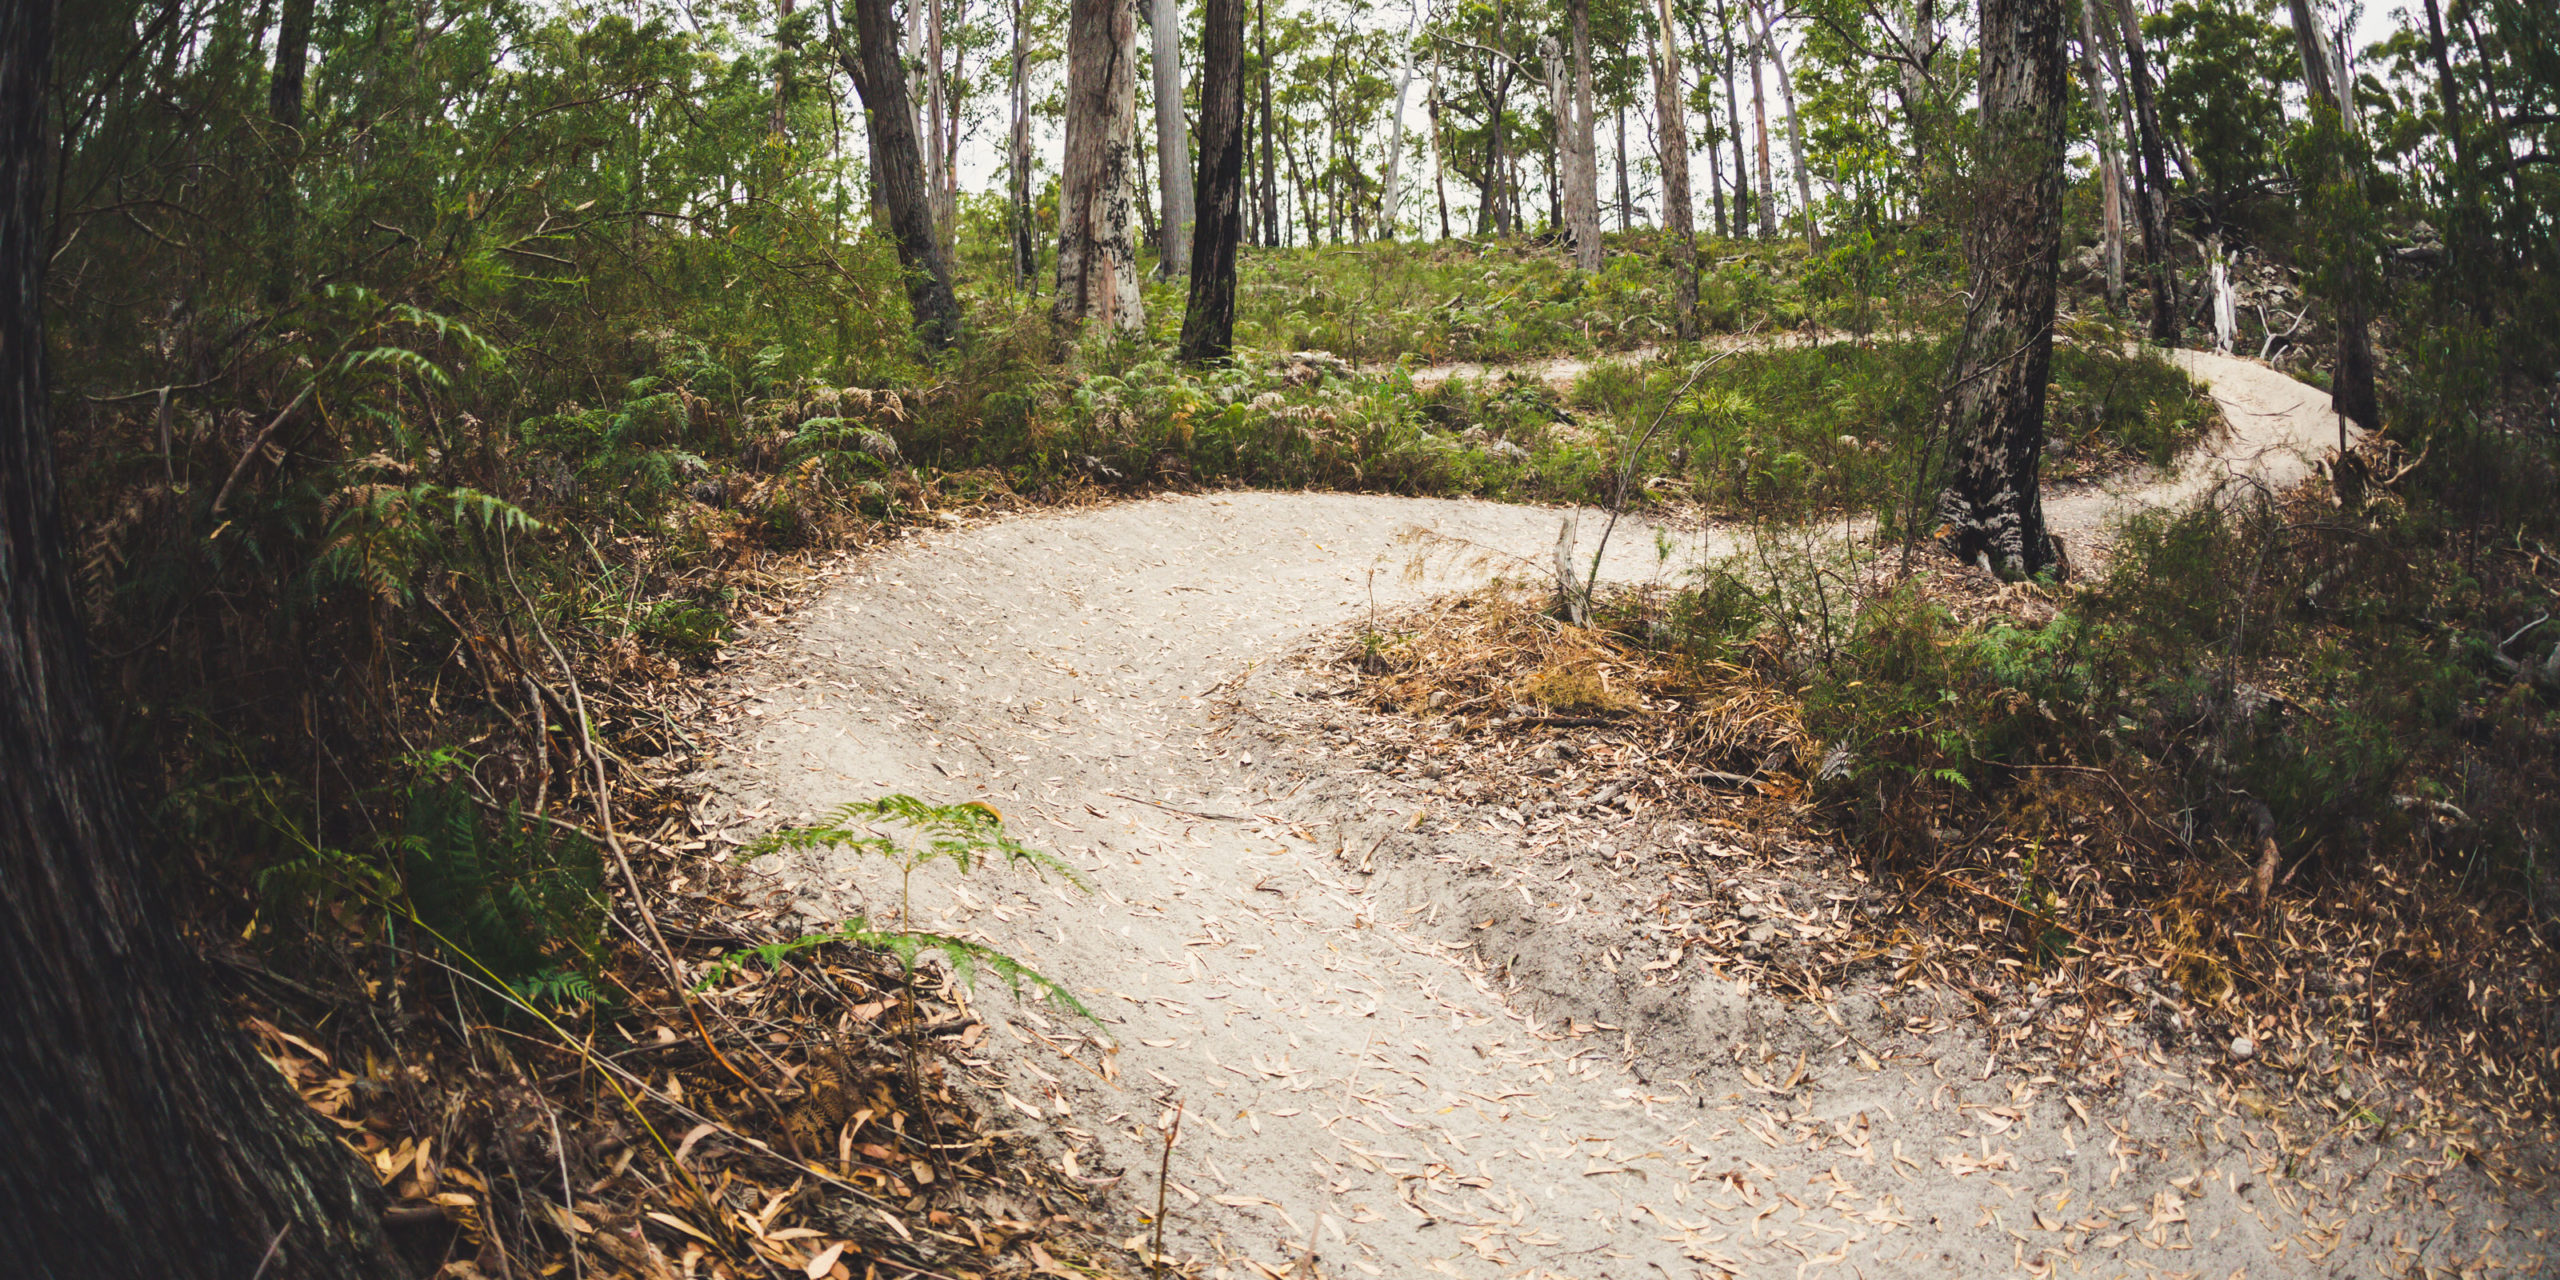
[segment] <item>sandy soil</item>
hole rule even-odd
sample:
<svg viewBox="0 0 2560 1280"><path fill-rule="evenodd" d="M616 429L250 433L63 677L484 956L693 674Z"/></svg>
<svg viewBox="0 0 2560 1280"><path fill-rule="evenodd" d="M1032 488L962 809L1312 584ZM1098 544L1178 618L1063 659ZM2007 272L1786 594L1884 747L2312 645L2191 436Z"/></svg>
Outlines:
<svg viewBox="0 0 2560 1280"><path fill-rule="evenodd" d="M1542 842L1485 796L1469 804L1362 772L1326 747L1354 715L1325 669L1287 660L1326 629L1480 579L1489 567L1443 548L1434 573L1407 578L1414 526L1537 564L1552 562L1559 512L1486 503L1242 492L1019 517L925 536L852 563L812 608L767 628L723 715L729 747L710 778L740 836L890 790L997 804L1016 831L1086 871L1092 894L1002 871L919 879L919 925L982 937L1083 993L1102 1026L983 989L985 1095L1134 1221L1156 1198L1154 1121L1177 1098L1188 1115L1172 1164L1170 1248L1225 1276L1557 1276L2123 1274L2329 1276L2501 1262L2529 1273L2544 1266L2550 1204L2499 1190L2446 1151L2336 1140L2210 1081L2193 1059L2144 1040L2091 1083L1995 1032L1947 993L1844 990L1827 1002L1785 1004L1721 978L1633 922L1666 902L1721 903L1715 888L1649 870L1633 828L1590 827ZM2243 361L2189 354L2237 429L2178 473L2056 501L2055 516L2084 531L2131 505L2193 494L2213 474L2300 475L2299 446L2331 438L2324 395ZM767 857L758 908L827 923L855 910L887 918L897 887L883 867ZM1621 526L1607 571L1621 580L1669 571L1649 528ZM1789 928L1824 928L1824 902L1777 897L1762 909ZM1696 535L1680 536L1668 563L1699 555Z"/></svg>

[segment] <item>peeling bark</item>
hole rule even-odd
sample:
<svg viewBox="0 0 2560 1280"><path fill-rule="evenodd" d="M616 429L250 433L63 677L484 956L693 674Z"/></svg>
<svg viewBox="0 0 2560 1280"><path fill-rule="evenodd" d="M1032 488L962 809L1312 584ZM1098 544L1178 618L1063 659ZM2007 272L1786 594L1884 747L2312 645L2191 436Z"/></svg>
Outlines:
<svg viewBox="0 0 2560 1280"><path fill-rule="evenodd" d="M1060 241L1053 318L1066 327L1093 320L1128 330L1144 329L1136 244L1135 18L1132 0L1071 0L1064 161L1061 174Z"/></svg>
<svg viewBox="0 0 2560 1280"><path fill-rule="evenodd" d="M1655 0L1659 42L1654 61L1657 116L1657 138L1662 179L1666 250L1675 281L1675 324L1677 337L1684 341L1695 338L1699 287L1689 179L1687 125L1671 0Z"/></svg>

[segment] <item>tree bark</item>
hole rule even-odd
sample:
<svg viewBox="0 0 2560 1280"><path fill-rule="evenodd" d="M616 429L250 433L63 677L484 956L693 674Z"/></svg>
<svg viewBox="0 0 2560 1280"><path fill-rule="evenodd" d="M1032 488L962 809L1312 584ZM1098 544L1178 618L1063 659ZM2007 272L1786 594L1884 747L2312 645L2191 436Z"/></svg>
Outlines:
<svg viewBox="0 0 2560 1280"><path fill-rule="evenodd" d="M1686 113L1671 0L1655 0L1659 43L1655 60L1657 128L1666 248L1675 283L1675 333L1682 342L1696 337L1699 287L1690 191Z"/></svg>
<svg viewBox="0 0 2560 1280"><path fill-rule="evenodd" d="M1159 274L1168 278L1182 274L1188 269L1194 209L1190 146L1184 113L1181 67L1181 7L1178 0L1151 0L1154 104L1161 198L1161 221Z"/></svg>
<svg viewBox="0 0 2560 1280"><path fill-rule="evenodd" d="M1813 205L1809 171L1805 163L1803 134L1790 74L1775 41L1773 20L1764 4L1761 8L1761 43L1770 61L1781 92L1782 102L1787 112L1791 161L1799 194L1803 226L1809 253L1819 253L1821 242Z"/></svg>
<svg viewBox="0 0 2560 1280"><path fill-rule="evenodd" d="M899 54L898 31L889 0L854 0L858 54L839 49L838 57L865 105L871 172L898 253L918 337L929 351L947 350L957 339L960 319L949 266L937 228L915 129L916 114L908 93L908 75Z"/></svg>
<svg viewBox="0 0 2560 1280"><path fill-rule="evenodd" d="M1559 104L1570 109L1559 113L1563 213L1579 269L1596 272L1604 263L1598 207L1594 98L1589 41L1589 0L1568 0L1571 93L1559 95Z"/></svg>
<svg viewBox="0 0 2560 1280"><path fill-rule="evenodd" d="M304 98L310 34L313 20L314 0L284 0L269 88L269 116L273 134L274 157L268 192L270 239L264 297L271 309L285 306L295 291L300 206L295 177L304 147Z"/></svg>
<svg viewBox="0 0 2560 1280"><path fill-rule="evenodd" d="M1773 240L1777 233L1775 217L1774 181L1767 123L1767 109L1759 38L1750 40L1750 78L1753 115L1754 158L1756 165L1757 206L1760 238ZM1750 15L1746 12L1744 19L1747 32L1750 25Z"/></svg>
<svg viewBox="0 0 2560 1280"><path fill-rule="evenodd" d="M1226 360L1232 353L1238 251L1242 235L1243 175L1243 0L1206 0L1202 36L1200 151L1198 181L1201 220L1193 241L1189 293L1181 340L1182 358L1197 363Z"/></svg>
<svg viewBox="0 0 2560 1280"><path fill-rule="evenodd" d="M1968 241L1971 297L1944 410L1952 471L1939 510L1955 553L2012 580L2030 575L2054 562L2054 546L2043 525L2040 502L2040 463L2055 306L2067 89L2063 65L2064 0L1982 0L1981 17L1979 160Z"/></svg>
<svg viewBox="0 0 2560 1280"><path fill-rule="evenodd" d="M1445 184L1445 151L1438 60L1435 55L1428 103L1433 154L1433 177L1438 216L1440 238L1444 240L1451 237L1451 226Z"/></svg>
<svg viewBox="0 0 2560 1280"><path fill-rule="evenodd" d="M1137 332L1144 327L1135 238L1135 20L1132 0L1070 0L1065 152L1061 175L1060 242L1054 316L1063 326L1094 320Z"/></svg>
<svg viewBox="0 0 2560 1280"><path fill-rule="evenodd" d="M2366 296L2370 270L2352 243L2335 248L2340 266L2336 291L2331 300L2337 344L2331 379L2333 410L2369 430L2380 425ZM2327 153L2321 162L2330 172L2311 175L2313 183L2333 186L2349 201L2360 206L2359 178L2346 151L2348 123L2338 87L2307 0L2290 0L2289 8L2304 68L2307 92L2316 125L2332 125L2337 130L2336 149Z"/></svg>
<svg viewBox="0 0 2560 1280"><path fill-rule="evenodd" d="M1260 63L1259 87L1261 198L1265 247L1277 247L1280 242L1277 229L1279 220L1278 181L1274 161L1273 120L1270 58L1267 34L1267 12L1265 0L1256 0L1257 57Z"/></svg>
<svg viewBox="0 0 2560 1280"><path fill-rule="evenodd" d="M1017 286L1027 291L1033 290L1038 264L1031 186L1033 159L1030 141L1029 63L1025 0L1013 0L1014 33L1010 89L1011 125L1009 140L1008 185L1011 208L1012 256Z"/></svg>
<svg viewBox="0 0 2560 1280"><path fill-rule="evenodd" d="M52 0L0 5L0 765L9 781L0 791L0 1128L12 1147L0 1170L13 1271L61 1278L149 1273L189 1280L237 1280L257 1272L299 1280L348 1280L405 1274L382 1240L375 1184L233 1027L176 931L110 756L66 558L50 439L42 320L48 130L44 105L55 16Z"/></svg>
<svg viewBox="0 0 2560 1280"><path fill-rule="evenodd" d="M2138 192L2146 261L2151 276L2152 300L2149 340L2164 346L2176 345L2180 332L2175 270L2169 231L2168 200L2169 189L2162 136L2142 33L2133 0L2116 0L2139 141Z"/></svg>
<svg viewBox="0 0 2560 1280"><path fill-rule="evenodd" d="M1741 127L1735 71L1736 52L1731 35L1731 24L1723 0L1718 0L1718 14L1723 56L1722 73L1728 112L1728 128L1734 160L1733 183L1732 234L1739 239L1748 233L1755 201L1744 134Z"/></svg>
<svg viewBox="0 0 2560 1280"><path fill-rule="evenodd" d="M2122 213L2123 164L2113 125L2115 117L2101 69L2095 8L2096 0L2080 0L2080 22L2083 74L2087 84L2101 156L2100 177L2101 184L2102 244L2106 274L2106 298L2111 312L2122 313L2124 297L2124 233Z"/></svg>
<svg viewBox="0 0 2560 1280"><path fill-rule="evenodd" d="M1617 218L1622 233L1631 230L1633 215L1628 159L1625 104L1620 102L1614 105L1616 158L1615 171Z"/></svg>
<svg viewBox="0 0 2560 1280"><path fill-rule="evenodd" d="M927 77L927 101L930 133L926 156L926 176L937 242L947 264L952 258L956 239L956 158L948 125L954 122L956 104L947 102L949 86L943 62L944 0L919 0L927 7L925 72Z"/></svg>
<svg viewBox="0 0 2560 1280"><path fill-rule="evenodd" d="M1390 102L1390 129L1384 177L1378 238L1389 241L1397 238L1402 196L1404 125L1404 101L1413 74L1409 59L1398 71Z"/></svg>

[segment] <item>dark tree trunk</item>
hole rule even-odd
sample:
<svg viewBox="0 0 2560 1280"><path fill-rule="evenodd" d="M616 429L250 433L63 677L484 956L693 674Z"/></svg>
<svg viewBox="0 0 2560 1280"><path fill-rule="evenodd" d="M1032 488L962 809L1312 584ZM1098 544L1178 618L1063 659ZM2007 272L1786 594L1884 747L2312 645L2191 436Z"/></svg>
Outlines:
<svg viewBox="0 0 2560 1280"><path fill-rule="evenodd" d="M1011 206L1012 257L1018 285L1027 292L1033 290L1038 264L1031 191L1032 157L1030 138L1027 32L1024 27L1026 17L1024 0L1016 0L1013 7L1014 27L1010 87L1011 128L1009 139L1008 187Z"/></svg>
<svg viewBox="0 0 2560 1280"><path fill-rule="evenodd" d="M0 1027L0 1128L11 1148L0 1170L13 1273L66 1277L150 1275L227 1280L264 1274L301 1280L366 1280L405 1274L382 1242L374 1184L229 1023L174 928L108 753L65 555L49 440L42 333L44 113L54 9L50 0L0 5L0 777Z"/></svg>
<svg viewBox="0 0 2560 1280"><path fill-rule="evenodd" d="M1657 0L1658 55L1655 61L1658 147L1662 182L1662 204L1667 253L1675 281L1675 324L1677 337L1684 341L1695 338L1698 284L1688 165L1688 141L1676 36L1671 0Z"/></svg>
<svg viewBox="0 0 2560 1280"><path fill-rule="evenodd" d="M2145 257L2152 283L2151 342L2174 346L2180 335L2175 271L2169 233L2167 172L2162 137L2145 46L2133 0L2117 0L2139 141L2137 175Z"/></svg>
<svg viewBox="0 0 2560 1280"><path fill-rule="evenodd" d="M865 107L873 183L900 259L918 337L930 351L946 350L957 340L960 316L927 185L906 69L900 56L898 29L889 0L853 0L859 56L839 50L839 61L855 84Z"/></svg>
<svg viewBox="0 0 2560 1280"><path fill-rule="evenodd" d="M269 307L281 307L294 295L299 215L295 176L303 149L305 79L314 0L284 0L269 90L269 106L274 156L267 197L271 239L264 292Z"/></svg>
<svg viewBox="0 0 2560 1280"><path fill-rule="evenodd" d="M2371 275L2359 249L2350 244L2337 246L2338 276L2336 292L2331 300L2338 343L2331 377L2333 410L2369 430L2379 425L2374 362L2369 336L2368 304L2365 295ZM2330 133L2331 142L2319 164L2326 172L2310 175L2314 183L2335 188L2350 202L2361 204L2358 181L2348 150L2348 129L2343 104L2307 0L2290 0L2291 16L2305 72L2307 94L2316 124Z"/></svg>
<svg viewBox="0 0 2560 1280"><path fill-rule="evenodd" d="M1625 103L1620 102L1614 105L1616 161L1615 174L1617 217L1622 233L1631 229L1634 215L1628 162Z"/></svg>
<svg viewBox="0 0 2560 1280"><path fill-rule="evenodd" d="M2043 526L2040 503L2040 460L2056 298L2066 101L2063 0L1982 0L1979 153L1968 247L1972 296L1944 411L1952 471L1939 510L1956 555L1967 561L1985 560L2004 579L2028 576L2052 564L2055 549Z"/></svg>
<svg viewBox="0 0 2560 1280"><path fill-rule="evenodd" d="M1135 134L1135 14L1132 0L1071 0L1064 156L1061 178L1058 285L1052 314L1063 325L1095 320L1124 329L1143 330L1144 320L1137 265L1135 188L1139 164Z"/></svg>
<svg viewBox="0 0 2560 1280"><path fill-rule="evenodd" d="M1198 224L1192 245L1190 289L1180 346L1183 358L1196 363L1223 360L1231 354L1244 183L1242 46L1243 40L1243 0L1206 0L1201 44L1198 197Z"/></svg>

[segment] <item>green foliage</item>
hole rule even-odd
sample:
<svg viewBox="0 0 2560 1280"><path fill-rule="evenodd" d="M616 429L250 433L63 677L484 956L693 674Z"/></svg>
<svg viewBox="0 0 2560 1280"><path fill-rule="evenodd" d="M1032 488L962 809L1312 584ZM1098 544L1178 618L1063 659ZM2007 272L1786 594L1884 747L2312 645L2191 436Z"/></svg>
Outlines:
<svg viewBox="0 0 2560 1280"><path fill-rule="evenodd" d="M1045 1000L1054 1002L1092 1021L1100 1021L1067 987L1042 975L1004 953L970 940L928 931L878 928L856 915L830 930L733 952L711 965L695 989L709 989L751 964L778 971L791 957L823 945L848 944L887 954L898 961L902 969L912 974L926 953L940 953L951 966L954 976L965 984L973 984L978 967L994 971L1018 996L1027 986Z"/></svg>
<svg viewBox="0 0 2560 1280"><path fill-rule="evenodd" d="M1033 870L1054 872L1081 889L1088 886L1079 871L1055 856L1020 843L1005 832L1001 816L992 807L978 801L939 806L901 793L870 800L850 802L834 810L826 824L779 829L753 842L742 851L743 856L839 849L883 857L908 873L937 861L949 861L964 875L993 856L1010 865L1028 864ZM889 824L887 831L871 824Z"/></svg>
<svg viewBox="0 0 2560 1280"><path fill-rule="evenodd" d="M2157 49L2162 82L2158 93L2163 126L2185 139L2217 204L2226 206L2276 174L2287 135L2283 98L2286 88L2300 83L2301 66L2290 29L2271 20L2280 10L2275 0L2180 0L2165 12L2144 19L2143 32Z"/></svg>
<svg viewBox="0 0 2560 1280"><path fill-rule="evenodd" d="M427 781L409 789L405 831L399 839L399 874L416 919L460 963L483 970L530 1001L560 1005L597 1000L591 977L602 940L601 860L592 841L511 811L494 821L485 818L458 781Z"/></svg>
<svg viewBox="0 0 2560 1280"><path fill-rule="evenodd" d="M924 953L941 953L961 981L972 981L978 966L992 969L1018 993L1025 985L1089 1018L1094 1015L1065 988L999 951L964 939L913 929L906 896L915 871L944 860L964 875L992 859L1058 875L1080 889L1090 888L1083 876L1063 860L1019 842L1005 832L1000 813L980 801L938 805L901 793L840 805L823 824L779 829L747 845L743 857L837 849L879 857L898 867L901 876L899 918L896 928L882 929L857 916L835 930L734 953L720 962L704 980L706 986L751 962L773 967L803 949L832 942L854 943L890 953L911 977Z"/></svg>

